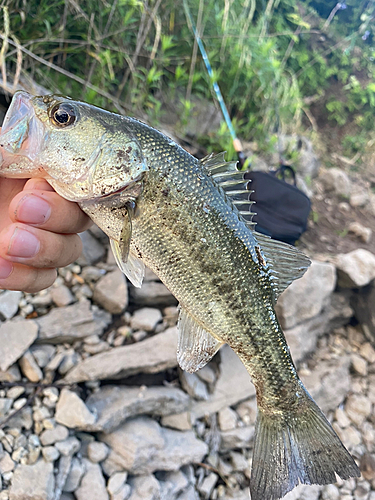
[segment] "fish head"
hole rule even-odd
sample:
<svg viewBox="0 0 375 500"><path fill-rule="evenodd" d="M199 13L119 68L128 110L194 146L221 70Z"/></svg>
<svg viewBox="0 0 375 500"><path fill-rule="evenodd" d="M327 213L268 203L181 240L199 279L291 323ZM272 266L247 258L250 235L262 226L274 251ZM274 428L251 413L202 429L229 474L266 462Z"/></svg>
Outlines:
<svg viewBox="0 0 375 500"><path fill-rule="evenodd" d="M19 178L38 177L45 178L60 195L69 200L77 202L101 198L131 188L140 181L147 168L139 142L129 127L126 118L91 105L58 95L35 97L23 91L19 91L14 96L5 118L0 136L0 151L1 157L0 176Z"/></svg>

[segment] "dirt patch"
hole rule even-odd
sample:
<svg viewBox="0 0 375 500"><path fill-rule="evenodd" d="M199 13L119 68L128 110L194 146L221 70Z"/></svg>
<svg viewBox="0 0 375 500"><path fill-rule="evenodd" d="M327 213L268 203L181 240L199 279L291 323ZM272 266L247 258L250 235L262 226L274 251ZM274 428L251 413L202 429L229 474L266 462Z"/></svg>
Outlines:
<svg viewBox="0 0 375 500"><path fill-rule="evenodd" d="M347 203L334 197L327 197L323 200L315 199L312 200L312 210L307 231L301 238L299 248L307 250L309 254L324 253L336 254L341 253L347 253L358 248L363 248L373 252L375 248L375 216L366 208L356 208L352 207ZM368 243L365 242L349 231L349 225L354 222L358 222L363 226L372 230L372 237Z"/></svg>

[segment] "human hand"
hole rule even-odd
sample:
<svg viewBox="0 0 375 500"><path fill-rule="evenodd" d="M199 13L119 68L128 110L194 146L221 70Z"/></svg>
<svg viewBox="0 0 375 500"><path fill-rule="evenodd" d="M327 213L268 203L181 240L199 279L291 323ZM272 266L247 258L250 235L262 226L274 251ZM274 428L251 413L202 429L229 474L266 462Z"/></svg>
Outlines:
<svg viewBox="0 0 375 500"><path fill-rule="evenodd" d="M56 267L64 267L78 258L82 249L81 239L76 233L86 230L91 224L90 219L84 214L76 203L69 202L58 195L44 179L8 179L0 178L0 289L19 290L34 293L50 286L57 276Z"/></svg>

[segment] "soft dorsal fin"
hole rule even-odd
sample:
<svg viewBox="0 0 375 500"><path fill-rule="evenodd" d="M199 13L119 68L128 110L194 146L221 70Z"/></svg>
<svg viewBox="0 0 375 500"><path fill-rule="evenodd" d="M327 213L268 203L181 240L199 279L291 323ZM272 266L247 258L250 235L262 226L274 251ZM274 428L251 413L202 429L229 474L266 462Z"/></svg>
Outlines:
<svg viewBox="0 0 375 500"><path fill-rule="evenodd" d="M296 248L286 243L276 240L271 239L270 237L254 231L254 235L259 244L272 277L276 301L279 296L294 280L302 277L312 262L309 258Z"/></svg>
<svg viewBox="0 0 375 500"><path fill-rule="evenodd" d="M181 308L178 323L178 336L177 357L180 367L184 370L192 373L202 368L209 362L223 344L217 340L197 323L196 321L188 312Z"/></svg>
<svg viewBox="0 0 375 500"><path fill-rule="evenodd" d="M111 238L110 239L111 248L115 258L117 264L121 270L135 287L140 288L142 284L144 275L145 269L144 263L131 252L129 252L127 258L126 262L124 262L123 257L123 248L119 242Z"/></svg>

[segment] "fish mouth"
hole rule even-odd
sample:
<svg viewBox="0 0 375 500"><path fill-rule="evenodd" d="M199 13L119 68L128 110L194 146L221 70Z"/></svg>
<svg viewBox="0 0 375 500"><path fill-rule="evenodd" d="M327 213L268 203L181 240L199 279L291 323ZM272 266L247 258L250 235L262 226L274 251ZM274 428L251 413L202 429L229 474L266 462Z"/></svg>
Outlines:
<svg viewBox="0 0 375 500"><path fill-rule="evenodd" d="M43 125L36 116L32 102L32 96L25 91L18 91L14 96L3 123L0 135L0 154L2 163L0 168L0 172L3 173L9 168L8 176L17 176L17 170L16 165L22 162L22 169L23 177L26 177L25 173L25 164L30 164L30 169L35 170L34 162L39 152L44 133L43 129Z"/></svg>

